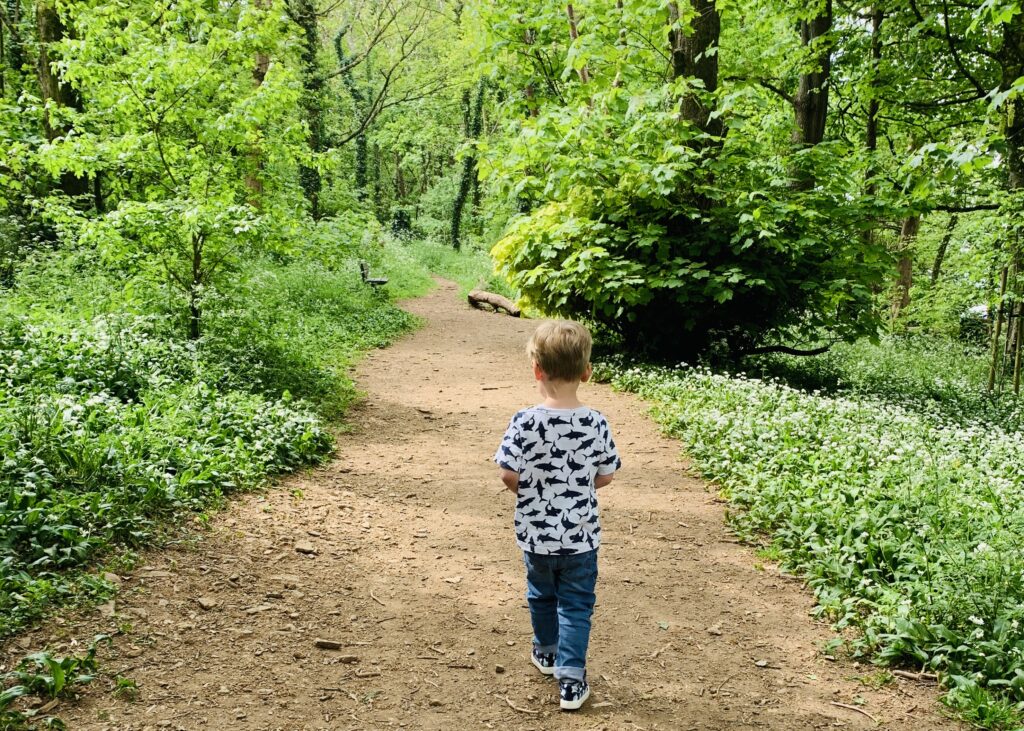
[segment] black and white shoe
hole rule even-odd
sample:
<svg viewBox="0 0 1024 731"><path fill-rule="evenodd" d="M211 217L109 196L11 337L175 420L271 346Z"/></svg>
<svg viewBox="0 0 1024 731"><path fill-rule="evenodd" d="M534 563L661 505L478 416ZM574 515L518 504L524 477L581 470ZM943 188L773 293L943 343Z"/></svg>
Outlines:
<svg viewBox="0 0 1024 731"><path fill-rule="evenodd" d="M562 710L578 710L590 696L590 689L586 680L580 680L564 679L560 681L560 706Z"/></svg>
<svg viewBox="0 0 1024 731"><path fill-rule="evenodd" d="M541 673L545 675L550 675L554 674L555 658L555 653L543 653L539 652L534 648L531 653L531 660Z"/></svg>

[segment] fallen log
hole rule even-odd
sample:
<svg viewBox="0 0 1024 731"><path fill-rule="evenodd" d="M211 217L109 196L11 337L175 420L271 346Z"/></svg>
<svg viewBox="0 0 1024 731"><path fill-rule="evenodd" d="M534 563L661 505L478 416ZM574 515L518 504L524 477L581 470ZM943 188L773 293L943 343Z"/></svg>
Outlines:
<svg viewBox="0 0 1024 731"><path fill-rule="evenodd" d="M475 289L470 291L467 297L468 302L473 308L494 311L502 310L508 315L514 317L520 317L520 309L506 297L493 293L482 290Z"/></svg>

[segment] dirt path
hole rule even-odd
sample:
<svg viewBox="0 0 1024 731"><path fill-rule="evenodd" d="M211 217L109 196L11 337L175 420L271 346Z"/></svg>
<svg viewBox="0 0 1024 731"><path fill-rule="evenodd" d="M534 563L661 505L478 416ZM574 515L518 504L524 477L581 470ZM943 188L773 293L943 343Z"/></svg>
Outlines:
<svg viewBox="0 0 1024 731"><path fill-rule="evenodd" d="M215 517L201 540L148 556L146 565L125 578L115 615L54 623L18 640L22 650L36 649L51 638L89 637L94 630L122 628L104 666L139 683L135 702L111 695L112 680L97 681L80 702L59 710L71 729L438 729L670 729L710 731L750 729L959 729L942 715L934 689L903 681L876 690L867 685L875 669L825 660L818 648L832 635L807 615L813 603L799 583L765 567L723 529L723 507L701 482L686 476L677 443L661 437L639 401L603 386L585 386L582 397L610 418L626 467L602 497L604 536L590 666L593 700L577 715L558 711L554 682L540 676L529 663L530 628L523 598L523 569L511 529L512 497L501 493L490 457L511 413L537 399L522 350L532 323L469 310L449 285L407 307L427 320L425 328L364 360L357 377L368 399L350 417L358 429L340 438L339 459L264 496L245 496ZM340 650L316 649L318 637L342 642Z"/></svg>

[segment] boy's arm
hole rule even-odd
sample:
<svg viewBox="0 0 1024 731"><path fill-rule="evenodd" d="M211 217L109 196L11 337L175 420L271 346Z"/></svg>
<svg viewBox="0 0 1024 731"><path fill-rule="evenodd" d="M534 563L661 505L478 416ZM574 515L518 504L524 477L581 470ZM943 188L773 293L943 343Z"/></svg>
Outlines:
<svg viewBox="0 0 1024 731"><path fill-rule="evenodd" d="M499 467L499 477L508 491L518 494L519 473L521 468L521 438L517 421L518 413L511 420L500 445L494 457L494 461Z"/></svg>
<svg viewBox="0 0 1024 731"><path fill-rule="evenodd" d="M605 420L601 426L602 436L605 442L603 459L599 462L596 476L595 477L595 489L598 489L611 483L614 478L614 474L620 469L622 464L620 459L609 426Z"/></svg>
<svg viewBox="0 0 1024 731"><path fill-rule="evenodd" d="M506 489L516 494L518 494L519 473L502 467L499 471L499 477L504 484Z"/></svg>

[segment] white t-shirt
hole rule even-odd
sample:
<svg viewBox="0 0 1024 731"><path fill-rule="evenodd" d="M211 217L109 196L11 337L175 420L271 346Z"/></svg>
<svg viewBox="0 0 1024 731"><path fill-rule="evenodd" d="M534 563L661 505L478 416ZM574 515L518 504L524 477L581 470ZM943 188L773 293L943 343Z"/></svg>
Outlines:
<svg viewBox="0 0 1024 731"><path fill-rule="evenodd" d="M514 519L517 544L526 552L550 555L570 555L595 550L600 542L600 528L594 476L611 474L622 466L606 419L600 412L584 406L573 409L558 409L536 406L517 412L512 418L494 460L502 468L519 473L518 498Z"/></svg>

